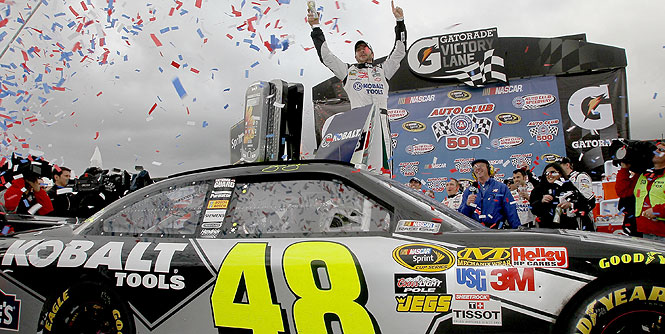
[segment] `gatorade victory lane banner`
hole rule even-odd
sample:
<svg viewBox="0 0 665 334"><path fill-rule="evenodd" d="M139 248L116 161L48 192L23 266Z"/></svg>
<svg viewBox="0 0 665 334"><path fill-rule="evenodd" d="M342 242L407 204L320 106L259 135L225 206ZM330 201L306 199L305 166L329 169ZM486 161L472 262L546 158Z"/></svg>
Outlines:
<svg viewBox="0 0 665 334"><path fill-rule="evenodd" d="M486 159L492 163L497 171L495 178L500 179L512 177L512 171L523 166L534 167L533 173L540 175L545 165L565 155L564 129L562 123L556 76L519 80L512 80L509 85L496 85L483 88L451 87L390 95L388 103L393 142L393 172L397 181L405 183L412 177L418 177L427 188L435 191L436 199L440 201L445 198L445 185L450 177L458 179L471 179L471 162L478 158Z"/></svg>

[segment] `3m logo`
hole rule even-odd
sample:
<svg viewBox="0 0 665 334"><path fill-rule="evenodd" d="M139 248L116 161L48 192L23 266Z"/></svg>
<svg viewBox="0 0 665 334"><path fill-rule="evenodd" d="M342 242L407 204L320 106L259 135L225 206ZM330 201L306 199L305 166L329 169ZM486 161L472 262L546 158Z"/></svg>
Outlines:
<svg viewBox="0 0 665 334"><path fill-rule="evenodd" d="M491 271L491 276L497 280L495 281L491 281L490 286L497 291L535 291L534 268L524 268L521 274L519 268L509 268L507 269L495 269Z"/></svg>
<svg viewBox="0 0 665 334"><path fill-rule="evenodd" d="M511 264L510 256L511 256L509 248L477 247L479 248L466 248L458 252L458 266L510 266Z"/></svg>

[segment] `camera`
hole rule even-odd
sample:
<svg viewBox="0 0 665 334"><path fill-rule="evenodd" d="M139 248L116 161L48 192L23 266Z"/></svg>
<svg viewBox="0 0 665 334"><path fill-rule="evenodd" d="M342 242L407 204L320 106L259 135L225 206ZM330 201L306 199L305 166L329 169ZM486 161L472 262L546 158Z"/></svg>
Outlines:
<svg viewBox="0 0 665 334"><path fill-rule="evenodd" d="M642 141L622 139L614 139L610 147L610 153L613 159L613 165L618 166L622 163L630 164L629 170L637 174L641 174L648 169L652 168L653 164L652 159L657 146L653 143L648 141Z"/></svg>
<svg viewBox="0 0 665 334"><path fill-rule="evenodd" d="M39 178L52 178L52 168L49 162L40 157L35 157L23 158L13 154L11 160L12 165L13 175L17 175L21 174L25 177L35 176Z"/></svg>
<svg viewBox="0 0 665 334"><path fill-rule="evenodd" d="M129 191L130 183L130 176L128 172L115 168L110 171L95 167L89 167L75 182L73 189L76 194L78 204L76 211L78 217L86 217L90 216L107 205L123 196Z"/></svg>

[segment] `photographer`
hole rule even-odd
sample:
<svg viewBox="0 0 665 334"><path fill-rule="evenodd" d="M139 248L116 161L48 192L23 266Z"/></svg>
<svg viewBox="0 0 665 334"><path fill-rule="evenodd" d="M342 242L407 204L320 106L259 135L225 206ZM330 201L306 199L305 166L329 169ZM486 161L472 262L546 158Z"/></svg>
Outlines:
<svg viewBox="0 0 665 334"><path fill-rule="evenodd" d="M71 176L71 168L55 166L52 171L54 184L47 192L47 193L51 200L55 210L49 215L60 217L73 217L75 216L73 199L74 197L71 187L67 187Z"/></svg>
<svg viewBox="0 0 665 334"><path fill-rule="evenodd" d="M637 231L643 233L644 238L659 240L665 240L665 142L661 142L657 144L652 156L653 168L636 174L632 178L630 175L631 164L625 160L621 162L621 168L617 175L615 189L619 197L624 198L629 197L634 194L635 198L635 214Z"/></svg>
<svg viewBox="0 0 665 334"><path fill-rule="evenodd" d="M4 195L5 205L8 212L22 214L31 214L46 215L53 211L53 206L47 193L41 186L42 181L38 174L28 171L23 174L23 177L14 179Z"/></svg>

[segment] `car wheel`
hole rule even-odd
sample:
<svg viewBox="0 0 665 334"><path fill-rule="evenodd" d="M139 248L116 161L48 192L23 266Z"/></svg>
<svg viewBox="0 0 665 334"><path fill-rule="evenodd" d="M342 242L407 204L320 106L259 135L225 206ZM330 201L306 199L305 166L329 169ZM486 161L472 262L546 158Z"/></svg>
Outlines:
<svg viewBox="0 0 665 334"><path fill-rule="evenodd" d="M136 333L132 314L127 304L114 292L103 284L94 282L83 282L67 289L45 304L40 324L44 333L110 333L119 334Z"/></svg>
<svg viewBox="0 0 665 334"><path fill-rule="evenodd" d="M665 284L645 281L635 281L633 282L612 284L604 287L577 304L571 314L564 314L562 319L568 323L561 333L606 334L665 333Z"/></svg>

